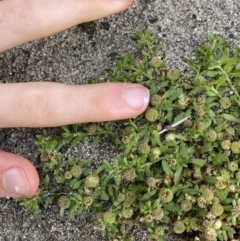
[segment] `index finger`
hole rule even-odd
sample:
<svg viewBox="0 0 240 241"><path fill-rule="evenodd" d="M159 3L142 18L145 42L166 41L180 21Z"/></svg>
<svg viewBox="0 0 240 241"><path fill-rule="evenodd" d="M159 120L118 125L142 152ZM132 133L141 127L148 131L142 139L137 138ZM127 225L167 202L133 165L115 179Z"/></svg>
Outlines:
<svg viewBox="0 0 240 241"><path fill-rule="evenodd" d="M80 23L91 21L122 11L130 6L133 0L58 0L4 0L0 2L0 52L16 46L29 41L45 37L63 30Z"/></svg>

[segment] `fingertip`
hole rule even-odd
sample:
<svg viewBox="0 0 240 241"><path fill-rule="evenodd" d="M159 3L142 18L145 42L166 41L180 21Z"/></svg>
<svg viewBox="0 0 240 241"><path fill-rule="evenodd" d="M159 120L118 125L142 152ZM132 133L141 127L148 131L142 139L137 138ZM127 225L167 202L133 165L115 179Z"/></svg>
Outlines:
<svg viewBox="0 0 240 241"><path fill-rule="evenodd" d="M36 192L38 188L39 182L39 177L37 172L33 165L26 159L18 155L4 152L0 152L0 197L29 197L33 196Z"/></svg>

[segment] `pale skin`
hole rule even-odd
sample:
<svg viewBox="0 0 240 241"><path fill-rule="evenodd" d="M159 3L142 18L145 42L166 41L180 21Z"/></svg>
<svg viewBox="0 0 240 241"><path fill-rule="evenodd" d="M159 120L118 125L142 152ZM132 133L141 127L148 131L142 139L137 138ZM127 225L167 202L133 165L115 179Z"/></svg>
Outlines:
<svg viewBox="0 0 240 241"><path fill-rule="evenodd" d="M0 128L15 127L50 127L76 123L106 121L129 118L134 117L142 113L147 107L149 100L149 91L140 85L117 83L115 84L109 83L79 86L68 85L46 82L39 82L35 83L0 84ZM64 30L80 23L87 22L101 18L123 11L132 5L133 0L32 0L0 0L0 52L4 51L32 40L39 39ZM31 197L37 190L39 183L38 173L32 164L26 159L18 155L4 152L0 152L0 197Z"/></svg>

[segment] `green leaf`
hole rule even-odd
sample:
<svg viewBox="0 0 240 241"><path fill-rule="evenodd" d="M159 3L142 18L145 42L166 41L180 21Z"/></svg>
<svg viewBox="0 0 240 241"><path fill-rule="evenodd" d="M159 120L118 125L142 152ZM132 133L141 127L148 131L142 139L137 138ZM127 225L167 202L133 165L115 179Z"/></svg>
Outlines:
<svg viewBox="0 0 240 241"><path fill-rule="evenodd" d="M71 147L75 147L79 142L81 140L81 136L78 136L74 138L71 142Z"/></svg>
<svg viewBox="0 0 240 241"><path fill-rule="evenodd" d="M224 65L224 69L227 73L228 72L233 68L231 67L235 67L234 66L237 62L238 58L237 60L237 57L235 57L228 59L228 60L225 66Z"/></svg>
<svg viewBox="0 0 240 241"><path fill-rule="evenodd" d="M222 72L218 71L208 71L206 74L211 77L215 77L216 76L220 73Z"/></svg>
<svg viewBox="0 0 240 241"><path fill-rule="evenodd" d="M156 194L156 190L152 190L151 192L147 193L144 194L141 199L144 200L148 200L153 196Z"/></svg>
<svg viewBox="0 0 240 241"><path fill-rule="evenodd" d="M109 195L104 191L102 191L101 194L100 199L103 200L108 201L109 199Z"/></svg>
<svg viewBox="0 0 240 241"><path fill-rule="evenodd" d="M215 85L216 83L216 89L217 89L223 85L225 83L226 83L227 78L228 80L228 75L226 74L221 75L214 83Z"/></svg>
<svg viewBox="0 0 240 241"><path fill-rule="evenodd" d="M224 52L220 60L221 65L222 64L226 64L225 63L227 60L229 56L229 48L225 48Z"/></svg>
<svg viewBox="0 0 240 241"><path fill-rule="evenodd" d="M183 167L184 166L181 165L177 166L177 168L174 174L174 184L177 185L180 183L182 176Z"/></svg>
<svg viewBox="0 0 240 241"><path fill-rule="evenodd" d="M172 175L173 173L171 169L169 164L168 164L166 160L163 160L162 162L162 166L164 171L166 174L167 175Z"/></svg>
<svg viewBox="0 0 240 241"><path fill-rule="evenodd" d="M92 147L94 147L98 146L100 138L100 135L97 135L94 139L92 143Z"/></svg>
<svg viewBox="0 0 240 241"><path fill-rule="evenodd" d="M203 167L206 163L206 160L199 159L193 158L189 160L188 163L191 163L199 167Z"/></svg>
<svg viewBox="0 0 240 241"><path fill-rule="evenodd" d="M240 77L240 72L233 72L229 73L230 76L235 77Z"/></svg>
<svg viewBox="0 0 240 241"><path fill-rule="evenodd" d="M225 120L240 124L240 119L231 114L222 114L219 116L225 119Z"/></svg>

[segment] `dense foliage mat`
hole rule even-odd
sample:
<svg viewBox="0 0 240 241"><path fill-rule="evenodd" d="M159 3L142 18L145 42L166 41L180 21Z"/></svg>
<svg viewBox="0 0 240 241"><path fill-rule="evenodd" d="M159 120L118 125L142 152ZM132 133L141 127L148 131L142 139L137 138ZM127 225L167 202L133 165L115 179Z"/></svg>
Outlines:
<svg viewBox="0 0 240 241"><path fill-rule="evenodd" d="M39 203L54 203L60 207L60 215L68 214L71 218L78 213L88 210L98 213L94 228L101 231L103 235L108 235L111 240L129 240L129 232L134 224L141 225L148 233L151 240L164 240L164 234L171 232L178 234L189 233L192 240L223 241L232 240L238 231L240 210L240 171L239 166L240 156L240 117L240 72L239 49L230 50L228 41L209 34L204 43L199 46L193 59L189 60L189 72L183 76L177 68L167 68L161 58L162 44L158 44L150 31L140 31L134 37L138 52L117 59L116 67L107 70L109 82L124 82L139 83L150 89L151 97L149 108L141 116L114 124L110 123L94 123L62 127L60 136L54 139L45 132L37 137L36 143L40 150L43 163L40 188L37 194L29 199L18 199L19 204L39 212ZM119 152L114 161L102 160L102 165L93 171L89 161L64 156L60 151L61 147L67 144L73 147L89 136L94 136L93 146L97 145L103 135L115 142Z"/></svg>

